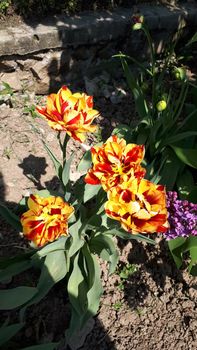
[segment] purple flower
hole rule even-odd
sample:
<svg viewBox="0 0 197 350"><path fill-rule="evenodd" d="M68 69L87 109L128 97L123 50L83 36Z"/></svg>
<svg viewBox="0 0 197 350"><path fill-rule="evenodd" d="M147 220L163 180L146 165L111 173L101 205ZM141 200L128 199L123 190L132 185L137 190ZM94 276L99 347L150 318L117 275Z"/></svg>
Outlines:
<svg viewBox="0 0 197 350"><path fill-rule="evenodd" d="M197 204L191 203L186 200L182 200L178 199L178 197L177 192L167 192L167 208L169 215L168 219L170 227L168 231L167 231L165 235L167 240L176 238L177 237L187 237L191 235L196 236L197 236Z"/></svg>

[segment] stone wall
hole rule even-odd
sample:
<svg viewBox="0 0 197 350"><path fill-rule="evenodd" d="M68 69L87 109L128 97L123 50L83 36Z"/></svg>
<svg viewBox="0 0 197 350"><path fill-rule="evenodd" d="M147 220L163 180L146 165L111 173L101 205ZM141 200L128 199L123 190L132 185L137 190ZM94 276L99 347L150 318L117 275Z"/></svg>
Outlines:
<svg viewBox="0 0 197 350"><path fill-rule="evenodd" d="M148 53L142 32L131 32L131 20L132 10L126 9L119 9L112 13L104 12L85 14L73 17L59 16L47 19L41 23L21 24L20 28L14 28L8 27L0 32L0 81L4 81L10 84L16 91L23 90L33 91L38 94L45 94L55 89L63 83L79 82L85 77L89 79L100 72L101 67L112 74L116 74L117 68L120 64L118 60L111 57L120 51L140 58ZM157 50L161 51L165 40L181 26L185 30L197 28L197 5L186 4L181 7L176 9L169 9L159 6L152 6L144 5L139 7L145 18L153 34Z"/></svg>

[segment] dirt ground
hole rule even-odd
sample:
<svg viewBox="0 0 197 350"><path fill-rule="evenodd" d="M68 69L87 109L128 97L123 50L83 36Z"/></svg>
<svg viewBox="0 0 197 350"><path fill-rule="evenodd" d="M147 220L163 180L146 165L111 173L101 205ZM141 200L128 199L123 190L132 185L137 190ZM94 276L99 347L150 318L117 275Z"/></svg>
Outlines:
<svg viewBox="0 0 197 350"><path fill-rule="evenodd" d="M127 242L121 240L117 241L120 257L119 267L114 275L108 277L106 264L102 264L102 279L104 291L98 315L89 323L89 333L85 339L79 337L73 347L88 350L94 349L103 350L195 350L197 346L197 284L195 279L187 274L186 270L178 271L171 258L165 240L161 237L154 237L157 243L156 247L135 241ZM46 122L39 118L34 119L30 113L24 113L24 104L31 106L36 103L41 102L46 98L23 93L14 95L0 105L0 154L1 158L0 167L0 188L1 200L13 209L22 196L28 195L33 191L46 187L55 190L59 185L51 162L42 144L43 138L58 157L58 149L55 132L49 128ZM29 309L25 329L15 336L9 346L5 350L17 350L27 346L53 341L61 340L69 321L70 313L64 285L60 282L39 304ZM95 108L99 110L102 117L98 118L97 122L101 128L101 133L105 139L110 135L112 129L120 122L127 122L134 117L134 110L130 95L124 95L117 104L104 97L95 97ZM0 232L0 256L19 253L19 247L23 246L22 241L10 227L2 221ZM79 176L76 172L76 164L84 152L79 144L70 140L68 153L76 149L76 156L72 170L72 177ZM37 276L29 273L23 277L34 285ZM121 271L126 267L129 271L129 277L125 282L121 277ZM98 141L102 135L98 134L93 139L91 135L88 139L88 145ZM1 288L11 288L13 281L8 281ZM15 284L21 280L14 279Z"/></svg>

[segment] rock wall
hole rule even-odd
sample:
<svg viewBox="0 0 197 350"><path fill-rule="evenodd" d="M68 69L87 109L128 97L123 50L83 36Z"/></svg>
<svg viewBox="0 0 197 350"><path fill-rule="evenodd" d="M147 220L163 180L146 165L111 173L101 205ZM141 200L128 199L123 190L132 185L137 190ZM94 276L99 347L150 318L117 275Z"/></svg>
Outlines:
<svg viewBox="0 0 197 350"><path fill-rule="evenodd" d="M41 23L35 23L23 24L18 28L12 28L8 26L6 29L0 31L0 80L8 83L17 91L24 90L33 91L37 94L46 94L63 84L68 84L74 82L80 83L83 78L90 79L94 76L100 73L101 67L105 69L109 74L116 74L117 68L120 64L119 60L111 57L121 51L136 58L144 56L148 53L143 33L131 31L131 20L132 10L128 9L119 9L112 13L106 12L92 13L74 17L58 16L45 20ZM161 51L165 40L180 27L186 30L197 27L197 6L193 4L186 4L174 10L159 6L139 6L139 9L144 15L148 25L152 32L157 50Z"/></svg>

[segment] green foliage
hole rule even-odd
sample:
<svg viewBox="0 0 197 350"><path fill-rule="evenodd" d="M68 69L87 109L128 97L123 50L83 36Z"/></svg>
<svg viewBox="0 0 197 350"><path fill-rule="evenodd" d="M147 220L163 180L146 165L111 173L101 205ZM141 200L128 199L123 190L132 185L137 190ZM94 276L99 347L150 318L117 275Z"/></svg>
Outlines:
<svg viewBox="0 0 197 350"><path fill-rule="evenodd" d="M142 63L121 53L115 56L120 58L127 82L134 99L136 108L139 118L139 122L135 128L121 125L114 130L114 133L120 137L124 137L129 142L134 142L138 144L145 144L146 152L147 178L154 182L164 184L168 190L177 189L177 181L187 168L191 167L196 168L196 152L195 148L196 144L197 128L196 117L197 113L196 98L194 98L194 103L188 105L187 101L190 101L192 95L196 94L197 88L194 84L192 87L186 77L185 73L181 67L171 67L170 63L174 50L175 44L173 44L162 65L157 63L155 49L149 32L145 22L141 27L145 34L150 48L151 56L150 66L147 69L147 64ZM166 81L170 79L167 73L167 68L179 74L178 81L172 81L170 91ZM130 69L129 61L133 61L137 65L140 72L139 77ZM148 91L143 89L144 84L150 87ZM192 44L195 40L195 34L191 40Z"/></svg>
<svg viewBox="0 0 197 350"><path fill-rule="evenodd" d="M126 265L118 272L121 279L127 280L129 276L133 275L136 271L137 272L138 269L136 265L134 264L128 264Z"/></svg>
<svg viewBox="0 0 197 350"><path fill-rule="evenodd" d="M134 264L126 264L126 265L121 268L121 269L119 268L117 272L120 278L121 279L119 284L118 287L120 290L124 290L125 286L125 284L128 278L132 275L138 271L138 269L136 265Z"/></svg>
<svg viewBox="0 0 197 350"><path fill-rule="evenodd" d="M1 0L0 5L0 13L1 13L5 14L10 5L11 1L12 0Z"/></svg>
<svg viewBox="0 0 197 350"><path fill-rule="evenodd" d="M68 136L63 137L58 133L57 138L62 156L57 158L43 139L43 144L54 166L61 185L58 191L38 190L39 197L60 196L75 208L75 212L68 222L69 234L42 247L30 247L21 255L8 258L0 259L0 281L3 282L29 269L40 269L40 275L35 287L28 285L0 291L0 308L4 310L19 308L20 322L15 324L5 323L0 331L0 343L5 343L24 326L27 309L31 306L40 302L59 281L64 281L69 298L71 311L71 318L69 327L66 332L66 342L70 346L78 331L82 330L90 318L96 315L103 290L101 280L101 274L98 257L108 263L110 274L116 270L118 262L118 254L113 236L119 237L126 240L135 239L152 244L156 243L151 239L141 234L133 235L124 231L118 222L108 218L103 207L107 199L107 194L100 185L93 186L85 183L83 176L74 183L70 179L70 171L74 158L74 154L67 160L67 150ZM129 143L145 144L147 157L144 163L147 169L147 176L152 182L165 184L168 189L178 189L181 197L193 200L197 190L194 182L193 171L196 166L196 153L195 149L197 130L193 118L197 116L195 97L197 93L197 86L191 88L180 70L175 72L180 75L178 83L167 94L164 80L167 63L165 61L163 70L158 69L154 50L149 33L146 27L142 24L142 28L147 36L150 47L152 61L149 68L131 58L141 69L141 79L135 77L128 64L129 57L119 54L128 84L132 92L140 119L136 127L120 125L113 132L123 138ZM173 258L178 268L182 266L184 254L188 251L190 256L189 270L192 275L197 275L197 237L188 237L169 241L169 247ZM19 217L5 206L0 203L0 213L17 231L23 231ZM120 279L119 289L123 289L128 278L137 271L136 265L128 264L118 271ZM78 165L78 171L87 171L91 164L91 152L87 151ZM57 348L57 343L51 343L30 347L23 350L36 350L53 349ZM25 197L19 204L18 209L21 214L27 209L27 201ZM52 9L55 5L56 0L39 1L39 6L45 8L49 2ZM12 96L13 92L9 85L4 84L2 95L7 93ZM19 3L23 6L23 11L33 3L24 0ZM144 87L146 83L151 87L151 96L147 96ZM78 1L69 1L70 8L76 9ZM186 104L188 93L194 98L194 102ZM121 307L122 302L117 302L113 306L117 312ZM34 116L35 108L30 106L29 112Z"/></svg>
<svg viewBox="0 0 197 350"><path fill-rule="evenodd" d="M11 338L23 328L24 324L20 323L16 323L18 324L14 324L7 326L2 326L0 330L0 346L1 346L5 343L9 341L10 337Z"/></svg>
<svg viewBox="0 0 197 350"><path fill-rule="evenodd" d="M175 263L178 268L182 267L184 256L185 252L189 252L190 260L188 267L189 273L197 277L197 237L195 236L191 236L187 238L179 237L175 239L170 240L168 243L169 248Z"/></svg>

